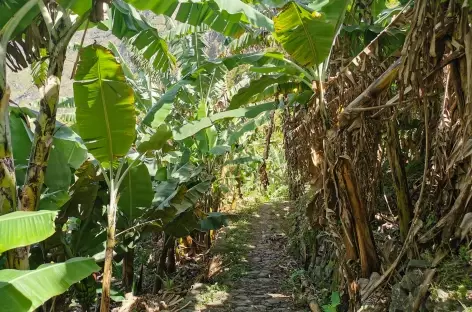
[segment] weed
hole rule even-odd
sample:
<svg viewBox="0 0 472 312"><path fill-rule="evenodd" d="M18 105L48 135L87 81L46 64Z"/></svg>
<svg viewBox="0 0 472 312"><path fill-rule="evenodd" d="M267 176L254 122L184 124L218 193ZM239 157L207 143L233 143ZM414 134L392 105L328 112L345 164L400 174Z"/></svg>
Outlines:
<svg viewBox="0 0 472 312"><path fill-rule="evenodd" d="M330 296L331 301L330 304L324 305L322 307L323 311L326 312L335 312L337 311L337 307L340 303L340 297L339 292L332 292L331 297Z"/></svg>

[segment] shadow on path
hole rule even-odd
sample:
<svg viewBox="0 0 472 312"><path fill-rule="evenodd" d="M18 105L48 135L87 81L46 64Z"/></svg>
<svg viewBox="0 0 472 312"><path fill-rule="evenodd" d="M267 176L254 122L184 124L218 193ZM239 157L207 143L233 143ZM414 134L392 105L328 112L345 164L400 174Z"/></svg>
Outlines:
<svg viewBox="0 0 472 312"><path fill-rule="evenodd" d="M211 279L214 284L194 284L186 299L192 303L181 311L188 312L206 311L211 312L223 312L232 311L237 312L268 311L280 312L285 311L295 311L299 312L310 311L306 309L296 309L293 304L290 292L283 287L289 277L291 267L294 262L288 254L288 239L284 231L284 226L288 223L286 219L288 214L289 203L281 203L279 204L264 204L255 209L243 211L236 216L229 227L221 231L212 249L213 259L210 271L216 271Z"/></svg>

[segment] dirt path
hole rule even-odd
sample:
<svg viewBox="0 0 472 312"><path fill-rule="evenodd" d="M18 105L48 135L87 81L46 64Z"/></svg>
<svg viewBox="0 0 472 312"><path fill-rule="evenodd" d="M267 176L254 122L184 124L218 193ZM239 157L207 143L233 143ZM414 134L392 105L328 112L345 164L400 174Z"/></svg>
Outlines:
<svg viewBox="0 0 472 312"><path fill-rule="evenodd" d="M184 311L238 312L265 311L282 311L287 312L294 311L301 312L310 310L294 308L289 290L284 287L288 279L293 261L288 253L288 239L284 232L284 227L287 223L288 204L264 204L253 210L241 212L239 220L235 221L220 235L215 244L213 253L222 259L220 264L222 273L214 279L217 283L211 284L195 284L190 292L190 298L193 302Z"/></svg>

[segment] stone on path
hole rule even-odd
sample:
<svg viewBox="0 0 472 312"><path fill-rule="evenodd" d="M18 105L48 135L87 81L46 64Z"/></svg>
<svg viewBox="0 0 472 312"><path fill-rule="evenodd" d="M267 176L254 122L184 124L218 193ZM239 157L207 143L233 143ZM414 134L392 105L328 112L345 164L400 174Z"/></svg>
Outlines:
<svg viewBox="0 0 472 312"><path fill-rule="evenodd" d="M297 309L293 306L291 294L283 290L282 284L287 281L290 273L286 269L292 260L287 250L288 239L281 229L284 220L282 216L286 214L281 207L264 204L259 209L260 222L255 221L251 226L252 239L248 243L257 247L250 250L247 256L249 267L245 275L238 280L229 288L226 301L215 297L216 304L206 302L204 308L187 309L184 311L233 312L269 311L280 312L296 312L309 311L309 309Z"/></svg>

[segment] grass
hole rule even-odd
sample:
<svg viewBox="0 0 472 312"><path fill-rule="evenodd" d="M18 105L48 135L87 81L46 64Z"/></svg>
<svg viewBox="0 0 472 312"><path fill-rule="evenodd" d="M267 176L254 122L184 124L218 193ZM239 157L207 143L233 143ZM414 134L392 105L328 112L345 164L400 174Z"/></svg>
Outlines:
<svg viewBox="0 0 472 312"><path fill-rule="evenodd" d="M227 285L223 285L216 283L214 284L204 286L207 288L199 295L199 300L198 300L201 305L205 305L209 303L222 296L222 294L227 294L228 290L229 292L229 288Z"/></svg>

